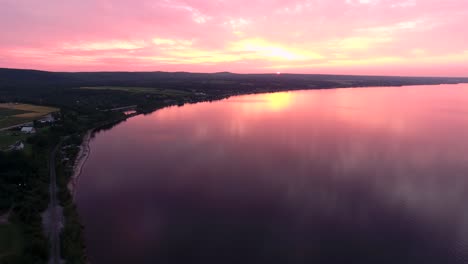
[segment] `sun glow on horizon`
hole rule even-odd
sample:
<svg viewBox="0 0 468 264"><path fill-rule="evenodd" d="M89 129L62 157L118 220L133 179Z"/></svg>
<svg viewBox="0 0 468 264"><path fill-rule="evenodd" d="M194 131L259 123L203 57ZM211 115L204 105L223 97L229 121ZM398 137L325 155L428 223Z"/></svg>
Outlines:
<svg viewBox="0 0 468 264"><path fill-rule="evenodd" d="M251 115L255 117L257 114L261 114L267 112L277 113L278 112L284 111L290 107L293 104L294 98L293 94L288 92L275 92L277 93L260 94L249 96L250 97L254 97L253 99L255 103L249 104L242 104L242 108L241 108L245 115Z"/></svg>
<svg viewBox="0 0 468 264"><path fill-rule="evenodd" d="M264 98L266 101L269 109L276 112L284 110L288 108L292 103L293 97L292 99L292 94L288 92L281 92L277 93L273 93L264 95Z"/></svg>
<svg viewBox="0 0 468 264"><path fill-rule="evenodd" d="M0 45L0 67L15 68L29 68L58 71L177 71L259 73L282 69L297 73L334 73L384 75L429 75L468 76L467 49L468 35L464 27L468 22L468 2L464 0L451 0L449 5L440 0L408 1L403 0L381 1L334 0L320 1L297 0L269 2L253 0L226 1L126 0L107 2L86 0L58 5L52 2L4 0L0 2L0 27L2 34ZM238 5L249 5L248 9L239 10ZM86 19L82 18L81 13L87 13Z"/></svg>

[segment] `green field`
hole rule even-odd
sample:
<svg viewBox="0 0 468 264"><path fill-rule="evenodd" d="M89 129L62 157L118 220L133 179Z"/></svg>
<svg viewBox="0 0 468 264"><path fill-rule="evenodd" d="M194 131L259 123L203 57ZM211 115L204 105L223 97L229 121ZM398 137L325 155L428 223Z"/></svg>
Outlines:
<svg viewBox="0 0 468 264"><path fill-rule="evenodd" d="M3 128L12 126L33 121L37 119L50 113L59 111L59 109L51 107L41 106L36 105L24 104L2 103L4 104L0 104L0 129Z"/></svg>
<svg viewBox="0 0 468 264"><path fill-rule="evenodd" d="M3 150L7 148L18 141L23 141L25 144L26 139L30 136L29 135L21 133L17 131L0 131L0 150Z"/></svg>
<svg viewBox="0 0 468 264"><path fill-rule="evenodd" d="M9 127L25 123L27 123L34 120L35 119L31 120L31 118L22 118L11 116L7 116L9 117L0 117L0 129Z"/></svg>
<svg viewBox="0 0 468 264"><path fill-rule="evenodd" d="M203 81L203 83L211 84L216 85L223 85L230 84L234 84L237 82L225 80L209 80L207 81Z"/></svg>
<svg viewBox="0 0 468 264"><path fill-rule="evenodd" d="M27 153L31 153L32 149L31 145L27 143L27 139L32 135L25 134L18 131L13 131L7 130L5 131L0 131L0 151L8 149L10 146L19 141L23 142L25 146L24 151ZM46 127L38 129L38 133L39 132L47 133L45 132L50 129Z"/></svg>
<svg viewBox="0 0 468 264"><path fill-rule="evenodd" d="M153 94L171 96L180 96L189 95L190 93L185 91L169 89L150 88L144 87L124 87L104 86L100 86L98 87L82 87L79 89L90 90L103 90L120 91L134 93L142 93Z"/></svg>
<svg viewBox="0 0 468 264"><path fill-rule="evenodd" d="M15 225L9 224L0 224L0 263L4 263L3 261L13 256L17 256L21 254L23 243L21 234L19 230Z"/></svg>
<svg viewBox="0 0 468 264"><path fill-rule="evenodd" d="M29 111L27 111L16 109L4 108L0 108L0 116L10 116L22 114L29 113Z"/></svg>

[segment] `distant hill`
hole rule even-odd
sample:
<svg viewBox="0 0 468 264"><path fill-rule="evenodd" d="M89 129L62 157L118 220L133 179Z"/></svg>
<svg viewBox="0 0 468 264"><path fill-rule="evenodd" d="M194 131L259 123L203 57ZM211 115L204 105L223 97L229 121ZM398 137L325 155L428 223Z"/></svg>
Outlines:
<svg viewBox="0 0 468 264"><path fill-rule="evenodd" d="M22 89L55 88L71 88L83 86L97 86L106 85L129 86L158 87L162 85L174 87L183 84L188 85L205 86L206 89L213 88L213 83L218 83L216 89L222 89L220 81L224 81L224 85L247 82L253 85L273 85L285 88L309 88L313 87L320 88L359 86L368 86L430 84L451 83L468 82L468 78L417 77L360 76L338 75L303 74L236 74L228 72L208 73L166 72L78 72L74 73L64 72L54 72L0 68L0 89Z"/></svg>
<svg viewBox="0 0 468 264"><path fill-rule="evenodd" d="M168 72L55 72L0 68L0 102L21 101L55 105L59 106L79 102L94 102L89 105L97 105L102 101L112 101L111 105L123 105L131 100L127 99L133 96L133 102L143 102L144 96L150 100L151 95L137 95L127 93L134 87L140 91L148 91L148 88L179 90L179 91L204 93L213 98L220 98L237 94L256 93L303 89L317 89L376 86L392 86L436 84L450 84L468 82L468 78L418 77L359 76L341 75L306 74L236 74L228 72L208 73ZM128 89L86 90L76 88L83 87L95 87L98 86L128 87Z"/></svg>
<svg viewBox="0 0 468 264"><path fill-rule="evenodd" d="M0 91L10 91L19 94L23 92L44 92L59 89L75 88L85 86L132 86L174 89L197 90L238 90L245 93L248 89L255 91L266 89L267 90L308 89L321 88L373 86L391 86L408 85L453 83L468 82L468 78L417 77L360 76L339 75L303 74L236 74L228 72L208 73L166 72L54 72L0 68Z"/></svg>

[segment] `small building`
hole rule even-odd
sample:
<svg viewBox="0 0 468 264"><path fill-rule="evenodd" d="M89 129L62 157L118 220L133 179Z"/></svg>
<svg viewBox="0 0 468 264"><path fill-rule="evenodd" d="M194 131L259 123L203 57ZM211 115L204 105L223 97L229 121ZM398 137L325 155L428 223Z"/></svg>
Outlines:
<svg viewBox="0 0 468 264"><path fill-rule="evenodd" d="M34 127L28 126L23 127L21 128L21 132L27 134L32 134L36 133L36 129Z"/></svg>
<svg viewBox="0 0 468 264"><path fill-rule="evenodd" d="M9 149L11 150L9 151L19 151L23 150L25 146L24 147L24 143L21 141L16 142L15 144L11 145Z"/></svg>
<svg viewBox="0 0 468 264"><path fill-rule="evenodd" d="M51 115L53 114L49 114L39 120L39 122L43 124L48 123L53 123L55 122L55 118Z"/></svg>

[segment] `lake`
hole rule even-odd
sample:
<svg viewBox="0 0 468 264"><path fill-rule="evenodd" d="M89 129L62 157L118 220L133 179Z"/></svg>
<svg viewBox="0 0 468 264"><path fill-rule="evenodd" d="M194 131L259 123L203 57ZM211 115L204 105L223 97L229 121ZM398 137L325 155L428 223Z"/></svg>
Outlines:
<svg viewBox="0 0 468 264"><path fill-rule="evenodd" d="M231 97L225 100L165 108L148 115L136 116L108 130L97 132L90 143L91 153L78 182L76 200L85 230L87 250L92 263L247 263L358 263L412 263L467 263L468 257L468 84L456 85L362 88L299 91Z"/></svg>

